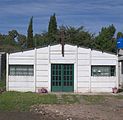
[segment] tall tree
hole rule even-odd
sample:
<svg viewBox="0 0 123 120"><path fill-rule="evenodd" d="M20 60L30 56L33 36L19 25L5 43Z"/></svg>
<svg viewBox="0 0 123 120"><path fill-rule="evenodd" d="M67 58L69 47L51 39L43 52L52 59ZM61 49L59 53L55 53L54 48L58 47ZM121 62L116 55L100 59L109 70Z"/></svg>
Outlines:
<svg viewBox="0 0 123 120"><path fill-rule="evenodd" d="M57 43L58 39L57 38L57 23L55 14L53 14L50 18L50 19L48 27L48 36L49 42L48 40L49 44L53 43L51 44L56 43Z"/></svg>
<svg viewBox="0 0 123 120"><path fill-rule="evenodd" d="M48 29L48 33L51 34L56 34L57 32L57 23L55 13L50 17L50 19Z"/></svg>
<svg viewBox="0 0 123 120"><path fill-rule="evenodd" d="M33 42L33 17L31 17L28 28L27 33L27 48L31 48L34 47Z"/></svg>

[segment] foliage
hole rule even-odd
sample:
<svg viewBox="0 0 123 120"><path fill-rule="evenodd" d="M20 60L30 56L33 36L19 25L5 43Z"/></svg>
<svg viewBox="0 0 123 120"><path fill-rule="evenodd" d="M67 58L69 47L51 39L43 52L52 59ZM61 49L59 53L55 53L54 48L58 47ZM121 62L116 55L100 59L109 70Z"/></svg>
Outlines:
<svg viewBox="0 0 123 120"><path fill-rule="evenodd" d="M48 34L49 44L55 42L53 41L57 41L56 37L57 33L57 23L55 13L50 17L49 25L48 26Z"/></svg>
<svg viewBox="0 0 123 120"><path fill-rule="evenodd" d="M115 52L116 50L116 40L114 39L114 35L116 30L114 26L115 25L110 25L107 27L102 27L101 32L100 31L98 36L96 36L94 45L96 46L94 47L103 51L108 51Z"/></svg>
<svg viewBox="0 0 123 120"><path fill-rule="evenodd" d="M26 36L21 34L18 34L18 38L17 36L18 41L18 45L22 47L26 47L25 42L26 44Z"/></svg>
<svg viewBox="0 0 123 120"><path fill-rule="evenodd" d="M89 33L88 31L84 30L84 27L82 26L77 28L70 26L62 26L62 30L63 28L65 32L65 43L69 43L74 44L79 46L92 47L93 38L93 34Z"/></svg>
<svg viewBox="0 0 123 120"><path fill-rule="evenodd" d="M20 41L19 38L20 34L15 30L10 30L12 31L9 31L7 35L4 35L0 34L0 50L2 51L9 52L17 50L20 50L22 46L20 46L22 45L18 43L22 41L22 38Z"/></svg>
<svg viewBox="0 0 123 120"><path fill-rule="evenodd" d="M33 43L33 17L31 17L28 28L27 33L27 48L32 48L34 46Z"/></svg>
<svg viewBox="0 0 123 120"><path fill-rule="evenodd" d="M55 13L50 17L50 19L48 29L48 34L56 34L57 32L57 23Z"/></svg>
<svg viewBox="0 0 123 120"><path fill-rule="evenodd" d="M48 45L49 44L49 40L48 33L44 33L40 34L35 34L34 37L34 42L35 46L41 46Z"/></svg>
<svg viewBox="0 0 123 120"><path fill-rule="evenodd" d="M118 32L117 35L117 39L123 37L123 33L122 32Z"/></svg>

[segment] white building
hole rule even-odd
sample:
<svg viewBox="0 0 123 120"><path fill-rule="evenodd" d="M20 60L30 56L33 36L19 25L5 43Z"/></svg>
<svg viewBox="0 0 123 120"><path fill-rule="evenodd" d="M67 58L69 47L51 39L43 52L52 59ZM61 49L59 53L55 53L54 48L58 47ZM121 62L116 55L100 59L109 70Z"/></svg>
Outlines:
<svg viewBox="0 0 123 120"><path fill-rule="evenodd" d="M61 91L66 92L70 91L71 92L112 92L112 88L114 87L118 87L119 86L118 75L118 57L117 55L99 51L88 49L90 48L84 48L71 45L65 44L64 49L64 56L62 56L62 48L61 43L57 45L49 46L40 48L36 48L32 50L28 50L26 51L7 54L7 58L6 85L6 89L9 91L29 91L36 92L43 87L44 88L45 88L50 92L55 91L59 92Z"/></svg>

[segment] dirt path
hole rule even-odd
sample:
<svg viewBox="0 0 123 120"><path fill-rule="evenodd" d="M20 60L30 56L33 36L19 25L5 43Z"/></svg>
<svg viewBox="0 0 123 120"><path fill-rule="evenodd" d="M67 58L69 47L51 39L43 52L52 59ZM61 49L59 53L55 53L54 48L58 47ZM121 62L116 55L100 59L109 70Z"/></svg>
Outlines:
<svg viewBox="0 0 123 120"><path fill-rule="evenodd" d="M40 113L41 115L45 110L46 114L44 115L49 115L49 114L55 119L56 115L59 119L59 120L63 120L62 119L64 116L64 120L92 120L123 120L123 109L116 108L116 109L108 107L109 106L105 107L101 106L103 105L47 105L45 106L39 106L39 108L36 112Z"/></svg>
<svg viewBox="0 0 123 120"><path fill-rule="evenodd" d="M67 118L63 116L59 115L57 115L54 113L46 113L46 112L42 114L43 113L39 113L25 112L0 112L0 120L66 120Z"/></svg>
<svg viewBox="0 0 123 120"><path fill-rule="evenodd" d="M105 101L103 103L95 104L86 104L85 102L80 104L63 105L46 105L34 106L33 109L34 112L42 114L49 115L53 117L52 119L55 120L56 116L57 118L58 116L59 120L91 120L123 120L123 100L121 99L117 99L113 97L107 97Z"/></svg>
<svg viewBox="0 0 123 120"><path fill-rule="evenodd" d="M41 120L40 117L41 119L41 115L39 114L28 112L0 112L0 120Z"/></svg>

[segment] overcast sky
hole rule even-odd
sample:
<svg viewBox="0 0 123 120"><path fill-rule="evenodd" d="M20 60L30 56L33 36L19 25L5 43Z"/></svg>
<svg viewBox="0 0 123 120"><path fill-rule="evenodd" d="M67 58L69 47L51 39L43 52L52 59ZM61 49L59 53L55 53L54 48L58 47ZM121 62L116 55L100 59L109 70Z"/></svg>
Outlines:
<svg viewBox="0 0 123 120"><path fill-rule="evenodd" d="M56 13L57 21L58 26L63 25L69 25L77 27L79 26L83 26L88 30L93 33L98 33L100 30L102 26L107 26L111 24L114 24L117 29L117 31L122 31L123 33L123 0L0 0L0 33L7 34L7 32L13 29L16 29L19 33L26 34L27 34L27 29L30 18L32 15L34 18L34 33L42 33L43 31L47 31L48 24L50 16L54 13Z"/></svg>

